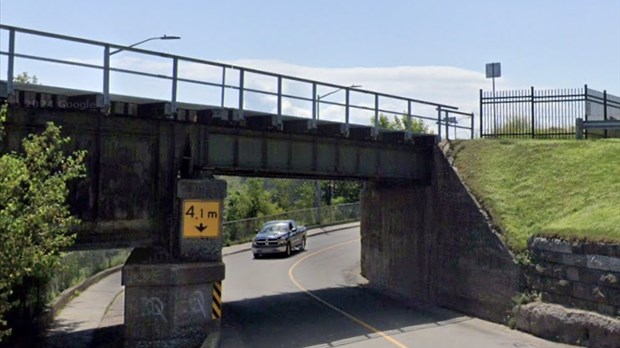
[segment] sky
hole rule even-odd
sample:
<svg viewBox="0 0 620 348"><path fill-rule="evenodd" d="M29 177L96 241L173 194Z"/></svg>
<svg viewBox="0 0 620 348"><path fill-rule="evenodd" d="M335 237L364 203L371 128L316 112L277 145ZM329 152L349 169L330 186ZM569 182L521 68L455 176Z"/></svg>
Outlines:
<svg viewBox="0 0 620 348"><path fill-rule="evenodd" d="M68 1L0 0L0 22L4 24L119 44L131 44L146 38L165 34L182 36L181 40L147 42L141 48L237 65L343 85L360 85L364 89L457 106L463 111L477 113L479 89L491 90L491 80L485 78L485 63L501 62L503 75L496 80L497 89L552 88L576 88L584 85L620 96L620 0L551 0L487 1L343 0L286 1L282 0L172 1ZM56 58L87 62L100 61L100 50L46 42L26 37L17 41L17 49L33 53L45 53ZM43 83L55 84L60 79L71 79L70 86L99 85L100 73L77 73L25 61L16 63L16 71L26 71L36 74ZM167 84L112 77L112 92L129 93L138 87L145 96L160 97L169 95ZM124 52L114 56L113 65L120 67L169 71L168 63ZM189 76L210 76L216 73L185 66L180 69ZM326 106L320 112L327 118L338 113L338 108ZM0 31L0 49L7 50L7 32ZM6 57L0 59L0 78L6 79ZM253 102L272 109L269 98L255 98ZM200 96L187 88L185 98L196 103ZM255 81L257 85L273 83L268 81ZM331 89L325 88L318 93L327 94ZM332 98L343 98L342 93L336 93ZM286 108L292 109L298 106L286 104Z"/></svg>

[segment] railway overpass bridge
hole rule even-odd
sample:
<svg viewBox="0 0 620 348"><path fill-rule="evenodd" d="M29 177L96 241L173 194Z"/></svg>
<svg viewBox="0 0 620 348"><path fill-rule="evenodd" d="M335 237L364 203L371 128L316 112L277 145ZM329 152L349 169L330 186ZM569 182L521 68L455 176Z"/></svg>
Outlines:
<svg viewBox="0 0 620 348"><path fill-rule="evenodd" d="M368 183L362 198L362 272L381 289L418 302L439 303L500 321L495 305L512 296L516 284L506 280L505 273L515 271L509 254L481 216L480 212L438 148L436 142L448 120L455 115L474 116L447 105L251 69L102 42L0 25L1 34L8 35L8 50L0 52L8 60L7 79L0 83L0 97L10 103L6 141L0 151L18 150L21 139L52 121L63 127L63 134L71 137L73 149L87 149L87 179L72 186L70 201L72 209L84 222L78 233L76 248L137 247L124 268L123 280L126 286L126 345L193 345L206 338L216 342L219 320L209 312L218 284L225 275L221 257L222 241L219 228L226 191L225 183L212 177L218 174L291 178L360 180ZM15 62L21 59L98 70L102 73L102 90L90 90L13 82ZM99 47L102 54L101 64L34 55L14 49L23 35ZM111 73L139 75L170 82L171 97L167 101L111 92ZM110 61L111 48L169 60L172 73L165 74L115 67ZM409 121L415 118L437 123L438 136L379 128L379 114L402 115ZM180 83L213 87L221 94L220 105L193 103L178 99ZM219 70L219 82L181 75L184 62ZM205 236L191 228L197 211L206 211L205 224L211 226ZM274 106L267 111L251 106L251 95L268 96ZM341 119L319 120L318 111L325 106L341 109ZM321 99L318 94L323 90L342 91L344 101ZM374 118L374 125L352 123L356 111ZM305 103L306 110L287 109L287 101ZM266 79L273 84L261 89L251 78ZM483 275L473 274L479 264L487 268ZM482 283L498 285L480 289ZM234 103L227 103L232 92Z"/></svg>
<svg viewBox="0 0 620 348"><path fill-rule="evenodd" d="M419 184L428 184L430 177L430 160L437 136L377 129L370 126L352 126L346 131L346 124L327 121L316 121L302 117L282 116L246 111L240 121L237 109L193 105L194 109L180 109L174 114L169 114L169 102L133 98L131 103L118 101L112 96L113 111L106 113L100 94L41 85L14 84L12 93L6 97L10 105L7 126L7 150L19 150L21 140L33 131L43 129L48 121L62 126L63 134L70 136L73 148L88 150L88 179L75 186L71 198L72 209L86 223L77 240L76 248L128 247L147 246L166 241L170 234L165 223L172 212L170 203L178 180L206 178L215 175L257 176L262 177L351 180ZM63 108L58 103L90 106L83 109ZM54 101L52 107L32 107L45 103L45 99ZM6 90L6 82L0 82L0 89ZM134 108L135 114L123 113Z"/></svg>

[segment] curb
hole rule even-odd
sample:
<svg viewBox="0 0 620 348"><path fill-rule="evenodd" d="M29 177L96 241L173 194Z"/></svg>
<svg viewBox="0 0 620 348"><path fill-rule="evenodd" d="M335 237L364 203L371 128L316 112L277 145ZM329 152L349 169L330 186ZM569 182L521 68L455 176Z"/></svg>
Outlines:
<svg viewBox="0 0 620 348"><path fill-rule="evenodd" d="M520 330L542 338L569 344L593 347L617 347L620 340L620 320L616 318L589 311L571 308L556 304L540 302L535 302L515 307L516 328Z"/></svg>
<svg viewBox="0 0 620 348"><path fill-rule="evenodd" d="M353 224L348 226L339 228L327 230L321 227L315 228L312 230L322 230L315 232L309 232L307 236L308 238L320 235L327 234L331 232L335 232L352 228L361 226L359 222ZM227 256L236 254L249 251L251 250L251 242L247 243L244 243L248 245L240 249L228 252L223 251L221 256Z"/></svg>
<svg viewBox="0 0 620 348"><path fill-rule="evenodd" d="M61 292L52 302L48 304L48 308L36 319L37 323L45 328L49 327L52 322L59 311L63 308L75 297L77 292L82 292L92 285L98 282L109 275L118 271L124 266L121 264L104 270L84 280L80 283Z"/></svg>

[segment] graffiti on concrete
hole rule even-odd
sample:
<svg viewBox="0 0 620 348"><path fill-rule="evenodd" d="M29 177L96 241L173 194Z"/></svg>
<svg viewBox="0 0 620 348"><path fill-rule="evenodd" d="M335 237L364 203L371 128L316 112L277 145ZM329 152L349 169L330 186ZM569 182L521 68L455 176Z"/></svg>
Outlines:
<svg viewBox="0 0 620 348"><path fill-rule="evenodd" d="M202 314L205 319L207 318L207 314L205 308L205 301L203 292L199 290L195 290L191 295L189 299L190 308L193 313L202 313Z"/></svg>
<svg viewBox="0 0 620 348"><path fill-rule="evenodd" d="M142 314L143 317L153 317L162 320L167 323L167 319L164 312L164 303L157 297L143 297L141 298L143 306L142 309L143 309Z"/></svg>

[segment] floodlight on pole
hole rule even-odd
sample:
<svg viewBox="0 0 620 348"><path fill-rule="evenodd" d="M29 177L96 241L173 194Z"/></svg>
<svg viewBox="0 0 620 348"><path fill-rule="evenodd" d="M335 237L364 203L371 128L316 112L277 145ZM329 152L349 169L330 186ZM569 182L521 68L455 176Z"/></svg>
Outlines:
<svg viewBox="0 0 620 348"><path fill-rule="evenodd" d="M126 49L127 48L131 48L146 42L156 40L178 40L182 38L180 36L176 36L162 35L164 36L153 37L137 42L128 46L124 48L118 49L110 53L109 55L113 55Z"/></svg>

